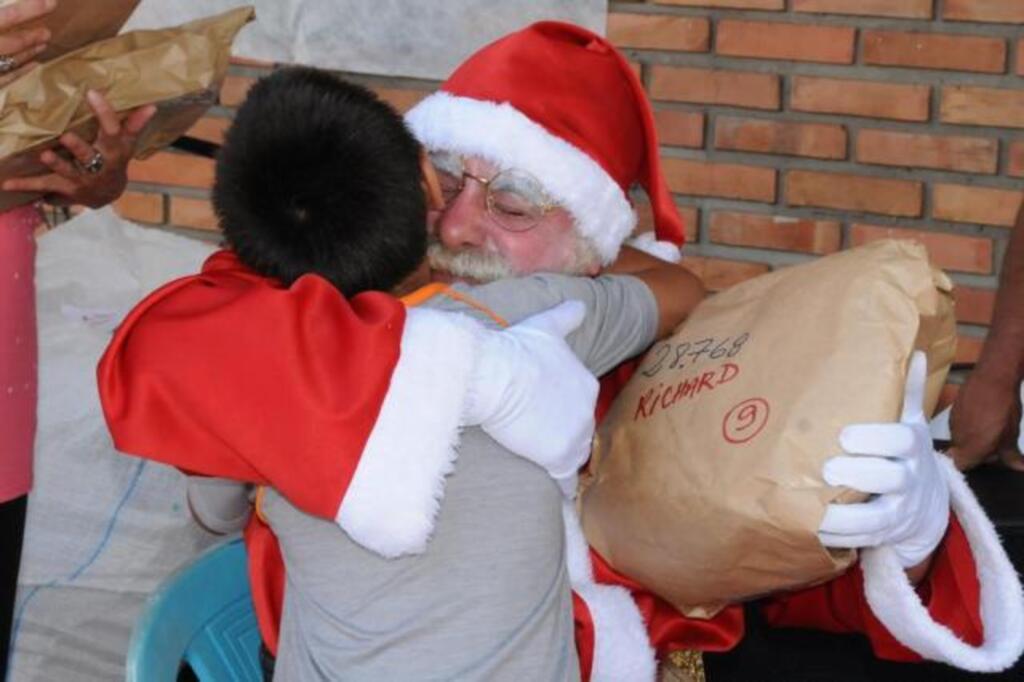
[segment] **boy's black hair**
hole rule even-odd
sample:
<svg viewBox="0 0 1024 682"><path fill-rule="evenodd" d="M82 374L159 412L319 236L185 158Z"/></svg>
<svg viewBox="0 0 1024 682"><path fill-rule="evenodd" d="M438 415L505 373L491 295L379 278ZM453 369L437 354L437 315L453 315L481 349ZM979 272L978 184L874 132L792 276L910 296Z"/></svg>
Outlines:
<svg viewBox="0 0 1024 682"><path fill-rule="evenodd" d="M419 162L420 147L396 112L368 90L321 70L289 66L257 81L239 110L218 157L212 201L229 245L248 267L289 285L303 274L316 273L326 278L347 296L366 290L391 290L420 265L426 251L426 206Z"/></svg>

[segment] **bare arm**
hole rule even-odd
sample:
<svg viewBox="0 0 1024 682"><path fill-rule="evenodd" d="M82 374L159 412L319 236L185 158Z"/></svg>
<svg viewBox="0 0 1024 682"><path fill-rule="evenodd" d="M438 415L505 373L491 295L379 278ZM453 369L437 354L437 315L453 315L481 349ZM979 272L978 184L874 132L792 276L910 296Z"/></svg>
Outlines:
<svg viewBox="0 0 1024 682"><path fill-rule="evenodd" d="M699 279L688 270L676 264L667 262L628 246L623 246L617 260L606 268L603 272L613 274L629 274L642 280L651 290L657 302L659 317L657 338L662 338L668 335L683 321L705 296L705 288Z"/></svg>
<svg viewBox="0 0 1024 682"><path fill-rule="evenodd" d="M977 364L958 394L951 416L953 443L950 453L960 468L969 468L978 464L1013 439L1020 415L1018 388L1024 376L1024 262L1024 205L1016 219L1002 266L1002 273L992 324Z"/></svg>

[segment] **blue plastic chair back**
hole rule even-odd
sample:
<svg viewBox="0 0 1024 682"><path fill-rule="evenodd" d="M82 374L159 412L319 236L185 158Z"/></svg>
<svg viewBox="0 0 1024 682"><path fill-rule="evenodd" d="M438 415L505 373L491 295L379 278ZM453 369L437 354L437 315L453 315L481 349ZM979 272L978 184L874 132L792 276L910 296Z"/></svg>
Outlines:
<svg viewBox="0 0 1024 682"><path fill-rule="evenodd" d="M132 633L127 660L126 682L175 682L182 662L187 662L201 682L261 682L262 678L258 657L260 638L252 602L244 545L239 537L209 549L164 581L150 597Z"/></svg>

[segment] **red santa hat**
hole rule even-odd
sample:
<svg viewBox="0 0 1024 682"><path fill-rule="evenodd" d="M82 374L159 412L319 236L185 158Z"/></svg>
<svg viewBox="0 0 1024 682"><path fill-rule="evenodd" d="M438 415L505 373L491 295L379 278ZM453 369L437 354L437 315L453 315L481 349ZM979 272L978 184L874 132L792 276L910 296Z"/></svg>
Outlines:
<svg viewBox="0 0 1024 682"><path fill-rule="evenodd" d="M540 22L493 42L467 59L436 92L422 101L405 116L408 124L424 146L482 158L504 167L524 170L538 178L552 197L574 217L579 231L592 241L605 264L611 262L637 223L627 192L634 183L642 185L651 200L657 239L666 241L658 249L662 258L668 245L678 261L678 248L683 242L683 224L661 171L653 115L639 79L620 53L606 39L574 25L557 22Z"/></svg>

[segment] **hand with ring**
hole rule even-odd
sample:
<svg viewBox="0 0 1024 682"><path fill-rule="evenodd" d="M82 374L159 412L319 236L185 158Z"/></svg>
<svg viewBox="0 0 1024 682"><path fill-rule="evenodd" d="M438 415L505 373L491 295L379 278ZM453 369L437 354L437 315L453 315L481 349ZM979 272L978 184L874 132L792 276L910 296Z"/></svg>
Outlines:
<svg viewBox="0 0 1024 682"><path fill-rule="evenodd" d="M50 31L44 27L16 30L12 29L52 12L57 4L57 0L20 0L14 3L0 7L0 87L4 86L38 64L32 60L45 50L51 37Z"/></svg>
<svg viewBox="0 0 1024 682"><path fill-rule="evenodd" d="M60 142L72 160L52 150L43 151L39 159L52 173L6 180L0 186L5 191L44 193L47 202L57 205L81 204L93 208L98 208L114 201L123 193L127 183L127 166L133 155L138 137L157 110L151 105L129 111L123 122L101 93L89 90L86 97L99 123L99 134L91 145L74 133L66 133L60 137Z"/></svg>

